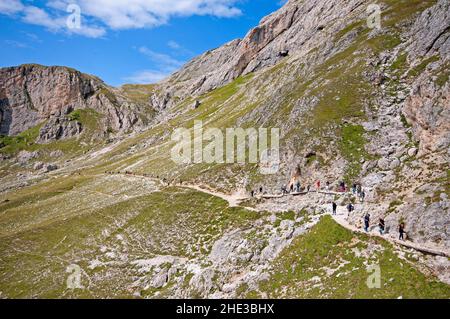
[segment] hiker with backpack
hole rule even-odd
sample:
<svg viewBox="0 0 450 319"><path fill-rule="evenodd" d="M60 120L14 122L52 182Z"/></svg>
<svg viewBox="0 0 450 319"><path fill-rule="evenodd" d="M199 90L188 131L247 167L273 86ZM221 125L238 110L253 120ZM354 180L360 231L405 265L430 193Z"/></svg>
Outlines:
<svg viewBox="0 0 450 319"><path fill-rule="evenodd" d="M370 215L371 214L367 213L364 218L364 229L367 233L369 231L370 223Z"/></svg>
<svg viewBox="0 0 450 319"><path fill-rule="evenodd" d="M334 201L332 204L332 209L333 215L336 215L337 211L337 205Z"/></svg>

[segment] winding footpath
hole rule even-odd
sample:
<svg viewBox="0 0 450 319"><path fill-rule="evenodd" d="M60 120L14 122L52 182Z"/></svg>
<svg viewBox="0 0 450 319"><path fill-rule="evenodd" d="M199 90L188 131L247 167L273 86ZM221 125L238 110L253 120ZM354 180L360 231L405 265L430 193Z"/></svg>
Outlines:
<svg viewBox="0 0 450 319"><path fill-rule="evenodd" d="M348 214L346 211L345 207L338 207L337 215L333 215L324 207L323 207L327 213L329 215L341 226L353 232L365 234L372 237L378 237L397 245L413 249L423 253L450 258L450 252L438 247L432 247L428 245L424 245L407 241L398 240L387 235L381 235L378 230L378 227L374 227L368 232L353 225L348 222ZM229 195L215 191L211 189L206 189L198 185L185 184L181 187L193 189L213 196L219 197L227 201L231 207L240 207L254 211L258 211L257 209L239 205L240 202L252 198L250 197L244 197L237 194ZM279 198L286 196L306 195L308 193L295 193L297 194L255 196L255 198ZM342 195L343 193L324 191L320 191L318 193L332 195Z"/></svg>
<svg viewBox="0 0 450 319"><path fill-rule="evenodd" d="M348 214L345 207L338 207L337 215L333 215L330 211L329 205L321 205L320 207L325 211L341 226L353 232L365 234L372 237L378 237L397 245L413 249L423 253L450 258L450 252L439 247L433 247L408 241L402 241L389 236L387 234L383 235L379 234L378 227L372 227L369 232L365 232L364 230L353 225L348 222ZM255 208L240 205L241 202L252 198L249 196L238 192L231 194L232 195L216 191L204 185L192 184L169 184L165 183L161 180L156 178L138 175L130 175L147 178L160 182L163 185L172 186L195 190L213 196L218 197L228 202L230 207L239 207L253 211L260 211ZM301 193L285 194L286 195L278 194L271 195L269 194L260 195L253 197L263 199L280 198L290 196L307 195L309 192L299 192ZM331 195L343 195L344 193L328 191L320 191L317 193ZM312 193L316 193L318 192L313 190Z"/></svg>
<svg viewBox="0 0 450 319"><path fill-rule="evenodd" d="M331 215L333 213L327 212L338 224L347 229L357 233L362 233L372 237L378 237L397 245L402 246L416 250L426 254L430 254L450 258L450 252L443 249L439 247L432 247L429 245L424 245L416 243L409 241L404 241L396 239L392 237L387 234L381 235L379 231L378 227L371 227L368 233L364 231L364 230L353 225L348 222L348 213L345 212L341 213L340 210L345 210L345 208L338 207L337 215Z"/></svg>

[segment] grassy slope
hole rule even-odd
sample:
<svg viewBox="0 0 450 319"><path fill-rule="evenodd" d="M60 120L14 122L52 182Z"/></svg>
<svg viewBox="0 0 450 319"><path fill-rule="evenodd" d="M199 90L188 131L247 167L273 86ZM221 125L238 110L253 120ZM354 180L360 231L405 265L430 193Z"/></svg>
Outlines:
<svg viewBox="0 0 450 319"><path fill-rule="evenodd" d="M0 236L0 291L4 297L38 297L42 298L71 297L133 297L129 289L137 278L142 276L132 262L141 259L148 259L160 254L191 258L207 254L215 240L231 227L244 226L261 215L244 209L227 208L227 203L220 199L197 192L174 188L158 192L138 179L124 179L118 180L114 177L90 178L75 176L62 182L43 185L39 196L32 190L22 190L20 194L0 206L0 221L2 232ZM85 271L83 284L89 288L83 291L65 291L67 275L65 271L70 264L77 264ZM94 260L103 263L94 269L88 268ZM121 186L120 191L116 186L119 182Z"/></svg>
<svg viewBox="0 0 450 319"><path fill-rule="evenodd" d="M159 255L169 255L190 258L202 257L209 252L213 244L226 230L249 226L260 214L241 209L229 209L223 200L197 192L176 188L166 189L162 192L147 190L135 180L114 180L115 177L104 177L96 181L83 177L75 177L64 184L46 185L47 197L34 198L31 191L29 199L25 192L0 209L2 228L8 232L0 234L0 292L7 297L89 297L122 297L131 298L135 280L145 280L145 276L133 262ZM329 217L325 217L310 232L298 238L272 263L270 280L260 283L260 292L241 290L244 297L260 297L263 292L269 297L308 298L397 298L450 297L450 286L435 282L410 266L406 260L400 260L393 251L393 247L382 240L353 234L335 223ZM88 290L66 290L66 266L76 264L83 268L83 284ZM369 289L365 286L367 275L365 265L378 261L382 272L382 289ZM142 291L142 295L151 296L158 291L163 296L174 283L170 282L164 289L151 289ZM51 214L56 202L66 202L63 213ZM345 261L349 262L332 275L326 275L325 267L336 268ZM374 251L366 256L357 257L352 249ZM280 214L279 219L292 219L293 212ZM123 194L117 193L115 186L118 182L123 186ZM29 224L23 224L22 216L32 220ZM317 276L321 277L320 286L313 280ZM88 205L96 196L96 206ZM99 265L90 268L94 261ZM122 198L126 194L128 199Z"/></svg>
<svg viewBox="0 0 450 319"><path fill-rule="evenodd" d="M450 286L436 281L427 277L412 267L407 260L400 259L394 252L394 247L382 239L374 238L359 234L355 234L334 222L331 217L325 216L307 235L298 238L273 262L270 279L260 284L260 291L272 298L395 298L401 297L406 298L450 298ZM378 264L381 270L381 289L369 289L367 285L367 279L370 274L367 270L367 265ZM258 292L252 291L248 296L258 296Z"/></svg>

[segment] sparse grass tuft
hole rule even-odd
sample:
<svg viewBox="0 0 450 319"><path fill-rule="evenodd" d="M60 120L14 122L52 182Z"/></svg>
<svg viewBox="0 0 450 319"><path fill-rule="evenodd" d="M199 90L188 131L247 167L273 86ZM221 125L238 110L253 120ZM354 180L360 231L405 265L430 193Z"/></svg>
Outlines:
<svg viewBox="0 0 450 319"><path fill-rule="evenodd" d="M359 125L345 125L342 129L342 139L339 145L341 154L347 162L347 166L345 175L344 180L348 183L350 183L356 179L360 173L362 165L360 160L367 159L368 155L365 149L366 140L365 135L364 137L365 132L363 127Z"/></svg>

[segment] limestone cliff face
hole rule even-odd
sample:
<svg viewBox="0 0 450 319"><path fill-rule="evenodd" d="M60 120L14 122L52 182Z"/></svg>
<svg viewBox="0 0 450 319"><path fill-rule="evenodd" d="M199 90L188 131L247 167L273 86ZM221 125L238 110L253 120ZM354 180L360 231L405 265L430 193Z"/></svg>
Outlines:
<svg viewBox="0 0 450 319"><path fill-rule="evenodd" d="M424 57L433 62L429 64L411 85L411 93L405 102L403 111L413 128L414 134L420 142L420 155L438 151L447 150L450 146L450 85L448 78L450 55L450 1L439 1L436 5L423 12L414 24L411 33L411 43L408 48L408 57L412 65L420 65Z"/></svg>
<svg viewBox="0 0 450 319"><path fill-rule="evenodd" d="M413 92L406 101L403 112L409 120L413 127L414 134L420 142L420 146L419 155L435 152L448 150L450 146L450 87L448 81L442 89L430 79L423 78L414 85Z"/></svg>
<svg viewBox="0 0 450 319"><path fill-rule="evenodd" d="M320 0L308 1L290 0L279 10L261 20L260 24L248 32L244 39L238 39L230 42L219 48L210 51L194 59L173 75L160 84L160 89L152 98L154 107L161 109L174 105L173 98L183 99L192 95L197 96L228 83L240 76L274 65L289 55L302 55L331 39L343 26L343 17L350 19L365 11L368 1L356 0L341 2L337 5L335 1L326 1Z"/></svg>
<svg viewBox="0 0 450 319"><path fill-rule="evenodd" d="M18 67L13 67L0 69L0 134L7 135L16 135L43 122L48 121L41 133L42 139L46 141L77 135L83 130L66 119L68 114L78 109L92 109L102 116L100 130L111 129L115 131L126 131L137 125L142 124L141 118L138 116L141 109L116 92L113 88L109 87L98 78L64 67L46 67L38 65L23 65Z"/></svg>

